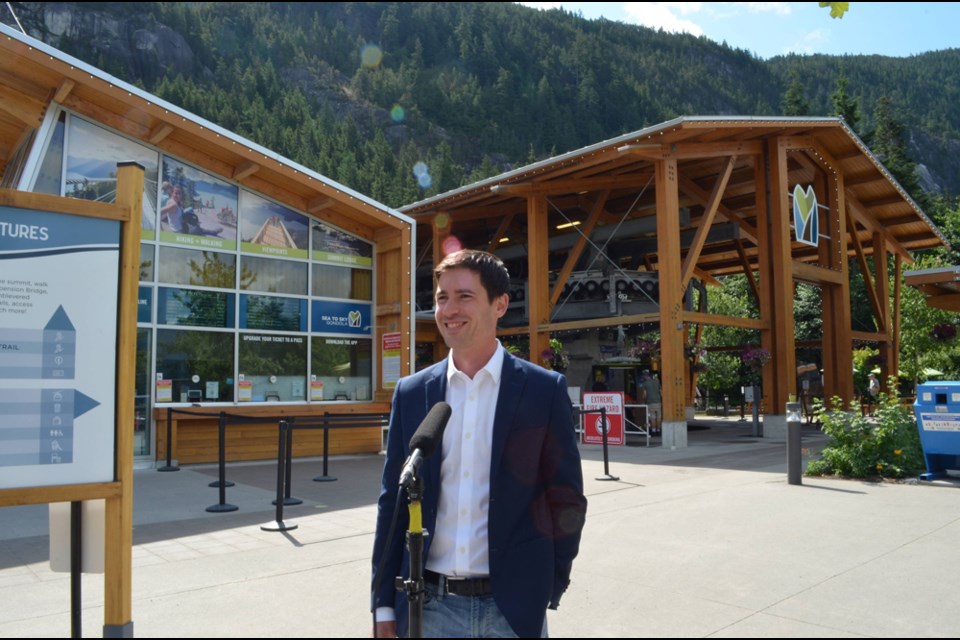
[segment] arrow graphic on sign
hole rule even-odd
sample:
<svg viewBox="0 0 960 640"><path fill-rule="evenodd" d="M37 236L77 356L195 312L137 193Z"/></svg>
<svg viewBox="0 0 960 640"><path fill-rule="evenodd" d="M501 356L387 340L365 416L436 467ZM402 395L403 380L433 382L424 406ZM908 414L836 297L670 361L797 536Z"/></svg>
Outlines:
<svg viewBox="0 0 960 640"><path fill-rule="evenodd" d="M68 380L74 378L76 362L76 330L62 306L59 306L43 329L0 329L0 379L39 379L50 380L61 379Z"/></svg>

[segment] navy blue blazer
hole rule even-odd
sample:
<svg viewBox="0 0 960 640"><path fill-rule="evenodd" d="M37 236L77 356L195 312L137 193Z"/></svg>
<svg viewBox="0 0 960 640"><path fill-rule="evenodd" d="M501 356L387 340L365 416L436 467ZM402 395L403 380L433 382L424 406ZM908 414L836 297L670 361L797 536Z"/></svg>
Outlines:
<svg viewBox="0 0 960 640"><path fill-rule="evenodd" d="M565 377L505 353L499 395L494 418L488 523L490 575L495 602L519 637L540 637L547 607L555 609L569 582L571 567L578 550L586 510L581 465ZM385 565L379 590L373 594L373 607L393 606L397 614L398 636L406 635L408 604L405 595L395 589L395 577L409 578L409 559L404 538L408 525L408 505L403 495L394 537L386 539L397 498L400 471L409 454L409 441L432 406L446 398L447 363L447 359L398 382L393 398L385 463L379 500L373 559L375 585L378 562L385 556ZM441 447L423 463L420 473L425 485L421 503L424 529L432 533L436 522L440 485ZM423 557L428 557L432 537L426 536Z"/></svg>

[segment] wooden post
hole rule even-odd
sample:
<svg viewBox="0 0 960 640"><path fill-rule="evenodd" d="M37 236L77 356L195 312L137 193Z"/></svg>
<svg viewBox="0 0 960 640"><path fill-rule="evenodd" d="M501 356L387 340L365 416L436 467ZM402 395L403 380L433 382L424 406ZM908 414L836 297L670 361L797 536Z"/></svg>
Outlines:
<svg viewBox="0 0 960 640"><path fill-rule="evenodd" d="M882 331L884 338L879 345L879 352L882 358L880 382L882 390L889 391L888 380L889 376L898 377L898 371L893 364L897 358L894 353L895 349L891 319L888 256L885 234L881 232L874 232L872 240L875 284L879 300L882 317Z"/></svg>
<svg viewBox="0 0 960 640"><path fill-rule="evenodd" d="M828 249L822 254L823 265L841 272L840 285L824 285L822 322L823 326L824 401L838 395L841 399L845 408L854 397L851 323L849 271L846 204L844 194L844 176L838 172L830 179L828 187L828 201L829 211L828 224L821 227L828 230L829 239L825 245Z"/></svg>
<svg viewBox="0 0 960 640"><path fill-rule="evenodd" d="M681 281L681 259L678 162L674 157L656 161L657 250L659 291L661 350L661 376L663 417L663 447L687 447L685 415L685 363L684 348L683 291Z"/></svg>
<svg viewBox="0 0 960 640"><path fill-rule="evenodd" d="M778 137L769 140L770 160L770 218L769 222L771 273L769 296L771 300L773 350L771 362L767 368L772 376L772 386L769 390L768 412L774 415L784 415L785 406L790 394L796 394L796 364L793 307L792 247L790 231L791 208L788 196L790 185L785 141Z"/></svg>
<svg viewBox="0 0 960 640"><path fill-rule="evenodd" d="M532 363L541 364L540 353L549 347L550 332L541 332L538 327L548 322L550 314L550 299L548 259L549 247L549 235L547 201L544 196L533 196L528 198L528 270L527 279L528 285L527 298L528 310L529 358Z"/></svg>
<svg viewBox="0 0 960 640"><path fill-rule="evenodd" d="M118 312L116 407L116 480L120 485L120 496L106 499L105 552L104 637L133 637L132 604L132 522L133 500L133 443L136 358L137 308L137 291L140 263L140 226L144 180L143 168L135 163L119 164L117 187L117 204L129 210L129 218L121 224L121 245Z"/></svg>

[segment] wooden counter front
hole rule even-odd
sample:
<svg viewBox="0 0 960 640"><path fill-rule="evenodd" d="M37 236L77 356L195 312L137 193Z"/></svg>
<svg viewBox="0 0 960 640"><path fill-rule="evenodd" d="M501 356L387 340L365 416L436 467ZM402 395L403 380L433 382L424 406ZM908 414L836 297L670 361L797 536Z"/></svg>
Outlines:
<svg viewBox="0 0 960 640"><path fill-rule="evenodd" d="M390 403L372 402L346 405L270 405L214 407L173 407L171 423L171 459L181 464L213 463L218 461L219 451L218 423L221 411L228 417L225 432L225 457L227 461L261 460L276 459L278 442L278 421L283 418L296 417L321 418L324 414L389 413ZM382 427L329 429L329 454L378 453L382 447ZM318 456L323 455L323 429L298 429L293 441L293 457ZM167 456L167 408L155 408L154 412L156 460L163 461ZM263 422L230 423L230 417L254 418L263 417Z"/></svg>

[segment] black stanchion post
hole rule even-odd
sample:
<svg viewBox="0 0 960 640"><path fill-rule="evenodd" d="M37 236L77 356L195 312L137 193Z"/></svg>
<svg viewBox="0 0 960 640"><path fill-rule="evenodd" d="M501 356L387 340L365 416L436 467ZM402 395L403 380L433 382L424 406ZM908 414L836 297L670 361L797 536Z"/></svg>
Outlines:
<svg viewBox="0 0 960 640"><path fill-rule="evenodd" d="M329 449L328 445L329 441L329 425L328 418L329 414L325 412L324 414L323 433L323 472L321 476L317 476L313 480L317 482L325 482L336 481L338 478L329 476L328 471L328 453Z"/></svg>
<svg viewBox="0 0 960 640"><path fill-rule="evenodd" d="M166 472L179 471L179 466L174 466L171 464L172 460L172 417L173 411L171 407L167 407L166 436L166 466L156 469L161 472Z"/></svg>
<svg viewBox="0 0 960 640"><path fill-rule="evenodd" d="M276 498L273 503L276 505L276 512L275 521L261 525L261 529L267 531L285 531L295 529L299 526L295 524L288 525L283 522L283 501L285 469L284 468L286 445L286 440L288 433L288 426L286 420L280 420L278 427L279 439L278 443L277 464L278 468L277 477Z"/></svg>
<svg viewBox="0 0 960 640"><path fill-rule="evenodd" d="M71 535L71 638L82 638L82 514L82 502L74 500L71 504L71 516L70 521Z"/></svg>
<svg viewBox="0 0 960 640"><path fill-rule="evenodd" d="M605 407L600 407L602 440L604 464L604 476L595 479L604 481L619 480L619 478L611 475L609 472L608 445L608 437L607 439L608 425L606 415Z"/></svg>
<svg viewBox="0 0 960 640"><path fill-rule="evenodd" d="M221 411L219 415L218 424L218 459L219 469L218 480L211 482L208 486L216 488L217 487L221 488L220 500L221 504L225 502L225 487L234 486L234 483L226 481L225 476L225 441L226 413Z"/></svg>
<svg viewBox="0 0 960 640"><path fill-rule="evenodd" d="M293 438L295 430L295 417L291 417L286 421L287 427L287 432L285 456L285 488L283 500L285 506L298 505L303 503L302 499L291 497L292 487L292 460Z"/></svg>
<svg viewBox="0 0 960 640"><path fill-rule="evenodd" d="M225 492L227 485L232 486L234 483L227 483L225 477L225 438L226 416L225 412L221 411L218 419L219 439L219 481L210 483L210 487L219 486L219 503L206 508L206 512L230 512L238 510L238 506L226 503L225 498Z"/></svg>

